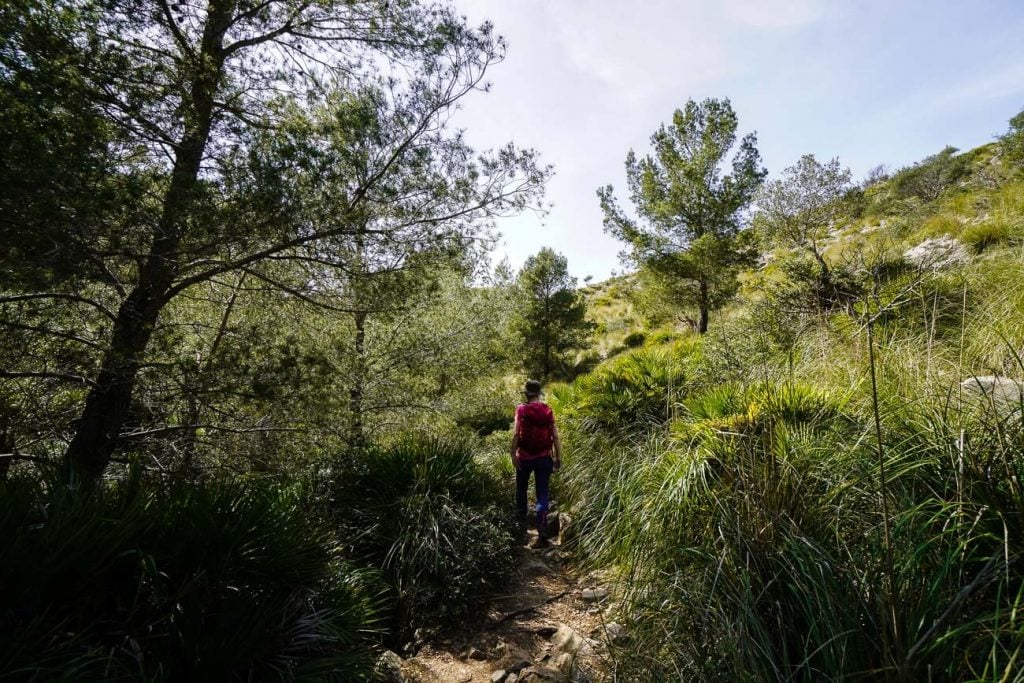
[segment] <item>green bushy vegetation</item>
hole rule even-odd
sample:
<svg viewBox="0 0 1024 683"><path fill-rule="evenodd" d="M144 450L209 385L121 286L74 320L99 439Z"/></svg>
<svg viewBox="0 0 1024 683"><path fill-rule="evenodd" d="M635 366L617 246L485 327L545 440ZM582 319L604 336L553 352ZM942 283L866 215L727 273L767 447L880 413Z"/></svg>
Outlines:
<svg viewBox="0 0 1024 683"><path fill-rule="evenodd" d="M132 481L83 496L18 476L0 484L0 551L5 559L0 570L0 670L6 680L322 680L359 680L371 671L373 633L380 628L380 589L372 575L345 560L336 531L310 512L308 490L265 483L178 486L164 491Z"/></svg>
<svg viewBox="0 0 1024 683"><path fill-rule="evenodd" d="M502 475L480 464L473 441L409 435L341 455L306 484L303 479L188 482L164 488L137 477L96 489L88 496L17 474L0 485L0 550L7 559L0 571L0 602L5 610L0 621L0 671L13 680L33 677L120 680L366 680L382 641L398 649L411 642L413 631L426 625L428 631L465 614L467 609L501 590L512 568L513 532Z"/></svg>
<svg viewBox="0 0 1024 683"><path fill-rule="evenodd" d="M1024 380L1024 290L1019 240L1021 181L993 161L990 146L959 156L950 150L864 190L866 204L853 202L824 242L830 276L843 279L844 297L823 310L814 286L819 271L812 261L804 274L784 249L759 272L745 274L743 295L704 336L675 346L675 352L624 351L556 394L569 456L564 485L579 529L577 556L590 565L617 569L622 580L618 618L626 620L633 640L616 652L616 674L624 680L1018 680L1024 648L1022 541L1024 517L1019 488L1024 469L1024 401L983 399L960 383L971 376L1001 375L1007 383ZM908 250L943 235L954 240L920 256Z"/></svg>
<svg viewBox="0 0 1024 683"><path fill-rule="evenodd" d="M487 21L475 29L447 3L267 2L160 3L159 11L126 11L123 3L16 1L0 10L0 216L0 680L367 681L384 646L408 653L505 589L515 562L508 430L525 370L548 381L567 454L551 495L572 513L577 562L619 572L617 615L631 638L609 658L615 680L1024 680L1024 398L1013 394L1024 380L1024 111L996 142L961 153L950 146L910 167L854 185L841 163L807 156L766 187L755 134L743 135L729 99L690 101L653 134L651 155L625 157L630 211L622 210L610 185L598 191L607 229L623 241L636 272L578 290L564 257L545 247L519 272L488 262L496 218L546 206L541 194L551 171L533 150L513 146L473 150L452 117L505 54L506 44ZM979 398L981 379L1007 393Z"/></svg>
<svg viewBox="0 0 1024 683"><path fill-rule="evenodd" d="M351 555L384 572L394 603L392 631L403 639L419 626L436 626L440 620L463 616L467 608L498 591L512 571L513 521L507 510L510 496L497 475L478 461L470 441L427 436L406 436L386 445L368 447L341 464L329 481L330 515L347 540Z"/></svg>

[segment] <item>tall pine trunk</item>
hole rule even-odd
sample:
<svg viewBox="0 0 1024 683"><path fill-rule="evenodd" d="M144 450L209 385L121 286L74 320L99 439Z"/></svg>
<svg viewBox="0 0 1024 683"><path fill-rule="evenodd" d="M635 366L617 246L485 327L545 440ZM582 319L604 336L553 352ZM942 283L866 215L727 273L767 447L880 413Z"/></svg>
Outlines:
<svg viewBox="0 0 1024 683"><path fill-rule="evenodd" d="M223 72L224 35L232 19L234 0L211 0L194 77L188 99L182 137L176 149L172 173L148 256L139 273L138 281L118 310L109 346L106 350L96 382L89 394L75 434L65 454L66 474L74 481L95 480L102 475L117 445L118 438L127 416L137 375L161 311L169 299L169 293L177 273L180 245L194 198L200 168L211 130L215 98Z"/></svg>
<svg viewBox="0 0 1024 683"><path fill-rule="evenodd" d="M698 333L705 334L708 329L709 321L710 301L709 288L706 280L701 279L699 283L699 293L698 306L699 310Z"/></svg>
<svg viewBox="0 0 1024 683"><path fill-rule="evenodd" d="M355 331L354 348L356 367L352 385L350 391L350 405L351 423L349 440L351 445L358 447L364 446L366 442L363 418L363 409L364 387L366 375L365 325L368 314L364 311L357 311L354 315Z"/></svg>
<svg viewBox="0 0 1024 683"><path fill-rule="evenodd" d="M368 314L366 307L370 305L363 280L367 273L366 252L366 224L358 226L355 236L355 262L352 267L352 278L354 337L355 368L349 395L350 423L349 444L358 448L366 445L364 418L364 405L365 385L367 378L367 363L365 337Z"/></svg>

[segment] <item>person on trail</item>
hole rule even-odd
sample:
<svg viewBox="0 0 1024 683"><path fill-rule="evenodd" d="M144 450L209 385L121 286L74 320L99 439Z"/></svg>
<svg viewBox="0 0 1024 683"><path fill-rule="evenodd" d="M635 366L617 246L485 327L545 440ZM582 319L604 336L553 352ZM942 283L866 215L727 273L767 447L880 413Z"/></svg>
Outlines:
<svg viewBox="0 0 1024 683"><path fill-rule="evenodd" d="M511 450L512 461L516 471L516 495L515 499L517 518L521 531L525 534L527 518L527 494L531 472L535 477L536 500L536 521L538 536L532 547L543 547L549 544L547 522L549 499L549 481L552 474L560 468L561 447L552 409L540 400L541 384L535 380L529 380L525 383L524 392L526 402L518 405L515 412Z"/></svg>

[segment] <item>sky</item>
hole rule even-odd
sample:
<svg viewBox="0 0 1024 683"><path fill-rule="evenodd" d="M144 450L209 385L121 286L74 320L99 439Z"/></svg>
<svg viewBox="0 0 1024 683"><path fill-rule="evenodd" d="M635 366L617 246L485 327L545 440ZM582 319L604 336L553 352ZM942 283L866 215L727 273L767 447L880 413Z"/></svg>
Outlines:
<svg viewBox="0 0 1024 683"><path fill-rule="evenodd" d="M468 97L454 121L477 148L497 147L509 141L536 149L556 171L545 192L551 207L545 215L530 213L498 221L502 238L495 255L518 269L528 256L547 246L566 256L572 276L600 281L623 268L617 257L623 246L604 233L596 189L611 183L621 203L626 205L624 161L629 150L647 154L651 134L689 99L729 98L739 118L740 136L755 130L765 167L774 176L808 152L822 160L838 157L858 179L880 163L897 170L951 145L965 150L988 142L1007 129L1007 120L1024 107L1024 0L534 0L451 0L473 26L489 20L508 43L507 57L489 72L491 91Z"/></svg>

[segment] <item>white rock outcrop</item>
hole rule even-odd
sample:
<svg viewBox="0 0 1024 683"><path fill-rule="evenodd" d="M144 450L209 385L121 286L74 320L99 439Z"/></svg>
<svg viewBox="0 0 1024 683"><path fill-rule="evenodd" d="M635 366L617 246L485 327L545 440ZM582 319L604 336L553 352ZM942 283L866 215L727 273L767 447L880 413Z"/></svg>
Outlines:
<svg viewBox="0 0 1024 683"><path fill-rule="evenodd" d="M929 238L905 252L904 256L908 262L920 268L939 270L956 266L967 262L970 256L966 246L958 240L947 235L934 238Z"/></svg>

